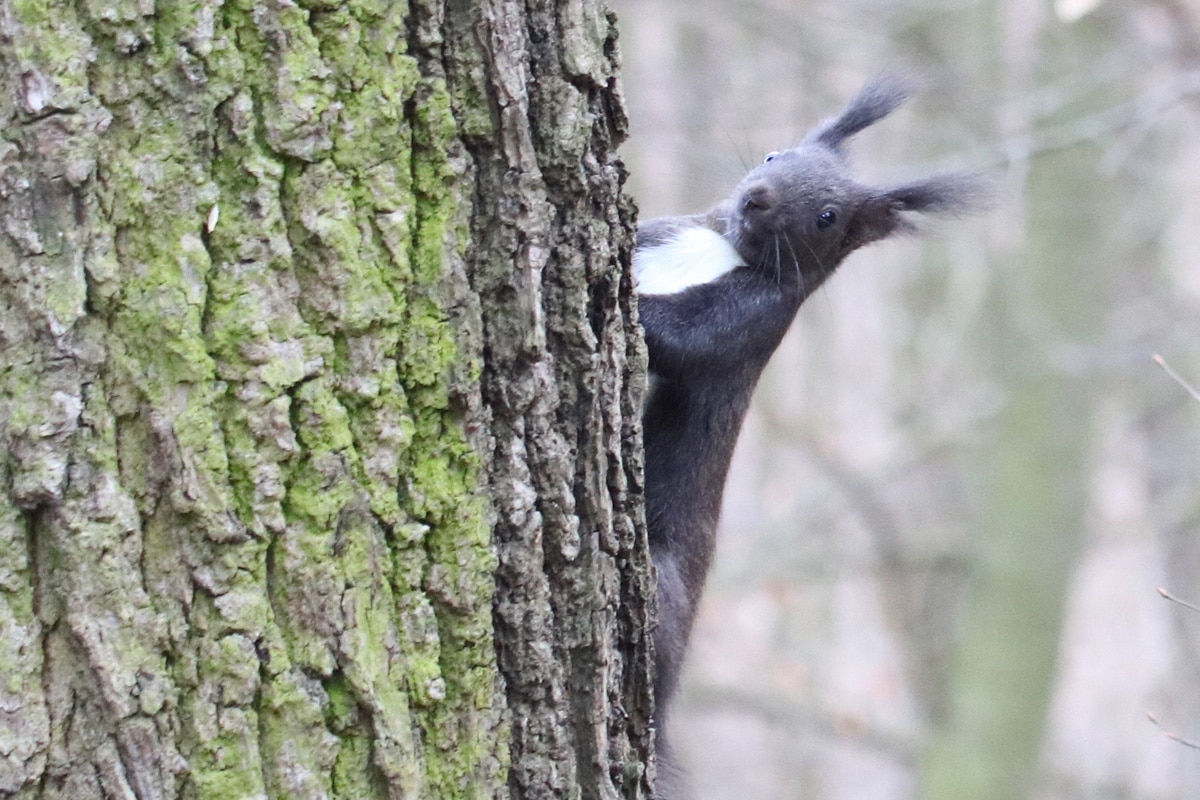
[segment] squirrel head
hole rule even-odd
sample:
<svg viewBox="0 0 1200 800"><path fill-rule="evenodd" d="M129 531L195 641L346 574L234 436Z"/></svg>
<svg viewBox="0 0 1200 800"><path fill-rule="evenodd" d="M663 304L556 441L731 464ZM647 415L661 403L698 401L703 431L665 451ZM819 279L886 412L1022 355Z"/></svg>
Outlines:
<svg viewBox="0 0 1200 800"><path fill-rule="evenodd" d="M845 257L860 247L898 233L910 233L917 229L910 213L962 214L977 208L986 192L986 181L970 173L945 174L889 187L872 187L855 182L842 147L855 134L894 111L909 95L909 82L887 73L866 85L839 116L820 125L795 148L772 153L743 179L719 212L726 222L726 236L748 266L775 276L781 285L806 295L827 278Z"/></svg>

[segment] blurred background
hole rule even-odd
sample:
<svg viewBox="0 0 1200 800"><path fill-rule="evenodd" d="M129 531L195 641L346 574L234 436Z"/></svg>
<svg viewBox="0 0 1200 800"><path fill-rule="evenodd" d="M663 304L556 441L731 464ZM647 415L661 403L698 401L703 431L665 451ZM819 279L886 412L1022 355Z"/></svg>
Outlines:
<svg viewBox="0 0 1200 800"><path fill-rule="evenodd" d="M643 218L704 211L719 201L766 152L791 146L885 66L923 75L926 87L911 104L857 138L849 150L860 179L882 183L953 167L991 169L1002 188L999 207L980 218L942 224L929 237L882 243L856 253L804 308L761 383L733 465L719 545L672 730L701 800L1027 800L1193 800L1200 797L1200 749L1167 735L1200 742L1200 612L1160 596L1159 589L1200 604L1200 401L1151 358L1157 353L1185 380L1200 386L1200 2L1050 0L814 3L777 0L614 0L620 19L625 91L634 134L623 150Z"/></svg>

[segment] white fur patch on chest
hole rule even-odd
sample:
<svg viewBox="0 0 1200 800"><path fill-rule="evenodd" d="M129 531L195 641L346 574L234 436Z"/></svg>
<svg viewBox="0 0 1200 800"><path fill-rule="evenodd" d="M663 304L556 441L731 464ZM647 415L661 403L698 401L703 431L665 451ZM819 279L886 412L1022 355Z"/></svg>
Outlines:
<svg viewBox="0 0 1200 800"><path fill-rule="evenodd" d="M705 227L691 227L683 229L664 243L635 250L633 258L633 270L638 293L642 295L657 295L676 294L690 287L710 282L746 263L732 245L721 235Z"/></svg>

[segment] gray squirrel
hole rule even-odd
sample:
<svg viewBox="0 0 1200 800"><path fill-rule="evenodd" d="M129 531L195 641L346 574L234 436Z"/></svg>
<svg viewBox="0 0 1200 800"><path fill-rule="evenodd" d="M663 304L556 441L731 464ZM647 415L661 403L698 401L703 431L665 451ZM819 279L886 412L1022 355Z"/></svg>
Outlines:
<svg viewBox="0 0 1200 800"><path fill-rule="evenodd" d="M895 234L916 231L910 212L959 214L977 208L986 190L984 181L969 173L946 174L890 187L869 187L853 181L842 147L849 138L891 112L908 97L908 82L886 73L866 85L839 116L819 126L795 148L771 153L738 184L731 196L707 214L655 219L639 224L633 262L640 317L649 353L649 382L643 409L646 509L650 549L657 576L658 617L654 635L658 799L676 800L687 793L663 731L713 552L726 475L742 422L759 376L804 302L853 250Z"/></svg>

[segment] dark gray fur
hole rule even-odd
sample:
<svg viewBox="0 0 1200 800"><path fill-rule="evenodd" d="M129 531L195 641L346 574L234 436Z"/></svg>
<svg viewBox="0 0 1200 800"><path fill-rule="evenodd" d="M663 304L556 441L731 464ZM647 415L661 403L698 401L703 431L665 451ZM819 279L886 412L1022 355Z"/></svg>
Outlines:
<svg viewBox="0 0 1200 800"><path fill-rule="evenodd" d="M647 255L684 227L705 226L727 238L747 264L716 279L672 294L644 295L638 300L654 379L644 408L646 503L650 545L658 579L658 619L655 635L659 779L658 798L677 800L687 794L663 730L677 685L693 621L711 561L728 466L751 395L763 369L805 299L824 282L847 255L868 243L916 229L908 216L911 212L960 213L977 206L983 183L971 174L948 174L891 187L870 187L854 182L842 150L846 139L892 112L907 96L906 82L886 74L864 87L840 116L821 125L798 146L775 155L745 176L728 199L706 215L656 219L640 224L636 246Z"/></svg>

